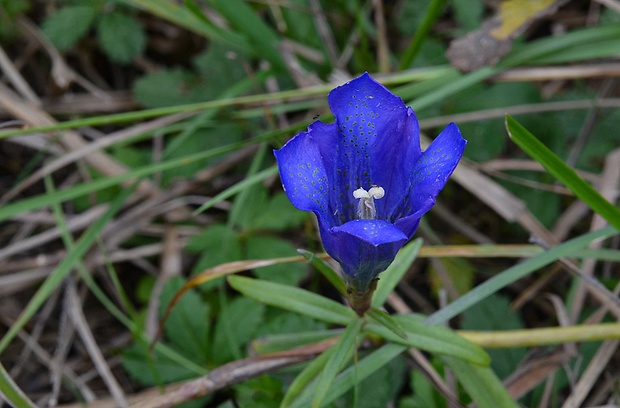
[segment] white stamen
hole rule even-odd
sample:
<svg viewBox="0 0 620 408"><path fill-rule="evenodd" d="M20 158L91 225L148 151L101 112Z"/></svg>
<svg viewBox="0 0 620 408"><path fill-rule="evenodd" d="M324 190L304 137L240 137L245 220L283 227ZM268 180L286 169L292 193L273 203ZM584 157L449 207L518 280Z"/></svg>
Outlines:
<svg viewBox="0 0 620 408"><path fill-rule="evenodd" d="M382 187L374 185L369 189L368 194L371 196L375 199L379 199L385 196L385 191Z"/></svg>
<svg viewBox="0 0 620 408"><path fill-rule="evenodd" d="M359 199L357 214L358 218L367 220L376 219L376 210L374 200L382 198L385 194L385 190L379 186L374 185L367 191L361 187L356 190L353 193L354 198Z"/></svg>
<svg viewBox="0 0 620 408"><path fill-rule="evenodd" d="M368 192L362 188L359 188L353 192L353 194L354 198L359 199L366 198L370 198L369 192Z"/></svg>

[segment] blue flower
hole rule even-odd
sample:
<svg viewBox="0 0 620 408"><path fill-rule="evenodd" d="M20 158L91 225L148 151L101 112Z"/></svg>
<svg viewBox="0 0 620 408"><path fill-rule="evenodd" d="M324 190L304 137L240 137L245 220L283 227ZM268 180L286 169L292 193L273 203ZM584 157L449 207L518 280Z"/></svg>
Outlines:
<svg viewBox="0 0 620 408"><path fill-rule="evenodd" d="M326 124L317 120L275 152L284 191L296 208L316 214L324 248L342 266L348 285L361 292L367 291L377 275L390 265L399 250L414 234L423 215L434 205L436 197L456 167L463 153L466 143L456 125L451 123L442 131L425 152L421 152L419 126L414 111L398 97L365 73L361 76L331 91L328 97L328 103L336 118L336 123Z"/></svg>

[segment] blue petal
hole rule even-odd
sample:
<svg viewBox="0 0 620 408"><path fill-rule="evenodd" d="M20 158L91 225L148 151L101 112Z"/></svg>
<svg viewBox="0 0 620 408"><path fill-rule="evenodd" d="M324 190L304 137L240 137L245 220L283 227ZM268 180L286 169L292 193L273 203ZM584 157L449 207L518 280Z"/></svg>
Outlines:
<svg viewBox="0 0 620 408"><path fill-rule="evenodd" d="M410 239L418 228L421 218L425 214L432 208L435 203L435 198L433 197L428 199L416 208L416 211L412 214L399 219L395 222L395 226L399 229Z"/></svg>
<svg viewBox="0 0 620 408"><path fill-rule="evenodd" d="M409 198L405 201L399 218L404 218L417 212L426 205L431 199L434 203L435 198L444 187L448 179L458 164L462 156L467 141L462 137L458 127L452 123L447 126L431 144L423 154L415 165L411 174L411 190L409 194Z"/></svg>
<svg viewBox="0 0 620 408"><path fill-rule="evenodd" d="M314 211L319 217L328 217L329 211L329 181L317 141L312 136L314 125L310 125L308 132L302 132L288 142L279 150L274 151L278 164L281 181L284 189L289 199L295 207L303 211Z"/></svg>
<svg viewBox="0 0 620 408"><path fill-rule="evenodd" d="M402 100L373 79L367 73L333 90L328 97L329 104L335 116L340 138L336 146L335 165L334 196L352 204L342 209L343 220L355 219L355 203L352 197L353 191L360 187L368 190L373 184L380 185L386 192L386 196L377 203L378 215L380 219L391 219L396 207L402 202L408 191L411 163L415 163L421 155L419 144L419 126L413 110L407 107Z"/></svg>
<svg viewBox="0 0 620 408"><path fill-rule="evenodd" d="M407 242L408 237L392 224L385 221L375 220L353 220L340 226L329 229L320 223L322 239L326 252L340 263L344 271L349 277L367 284L390 265L399 249Z"/></svg>

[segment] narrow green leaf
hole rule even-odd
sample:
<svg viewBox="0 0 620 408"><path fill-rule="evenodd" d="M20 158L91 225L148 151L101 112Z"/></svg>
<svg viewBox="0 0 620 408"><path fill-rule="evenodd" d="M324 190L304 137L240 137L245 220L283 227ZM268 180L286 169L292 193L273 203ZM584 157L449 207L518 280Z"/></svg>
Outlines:
<svg viewBox="0 0 620 408"><path fill-rule="evenodd" d="M328 350L330 356L320 377L318 382L312 404L312 408L320 408L322 402L329 391L333 381L356 348L356 338L361 330L363 321L359 317L350 322L337 343Z"/></svg>
<svg viewBox="0 0 620 408"><path fill-rule="evenodd" d="M366 314L371 318L377 323L385 327L404 340L407 340L407 335L403 328L399 325L393 317L381 310L373 307Z"/></svg>
<svg viewBox="0 0 620 408"><path fill-rule="evenodd" d="M338 290L341 295L346 296L346 284L337 272L326 262L317 256L313 253L302 249L299 249L296 251L306 258L311 264L313 266Z"/></svg>
<svg viewBox="0 0 620 408"><path fill-rule="evenodd" d="M185 165L194 161L215 156L232 151L240 147L244 143L235 143L229 145L203 152L164 162L142 167L135 170L120 174L116 176L101 178L88 183L80 184L76 186L48 194L44 194L19 201L15 203L5 205L0 208L0 222L18 214L19 214L55 203L66 201L128 181L150 175L159 172Z"/></svg>
<svg viewBox="0 0 620 408"><path fill-rule="evenodd" d="M339 337L342 333L342 329L333 329L331 330L319 330L300 332L275 334L271 335L263 336L258 339L252 341L250 346L252 350L259 354L263 354L277 352L291 349L322 341L331 338Z"/></svg>
<svg viewBox="0 0 620 408"><path fill-rule="evenodd" d="M0 353L6 348L17 334L36 312L54 290L77 264L92 246L105 226L121 208L127 199L133 193L134 187L123 190L111 204L105 213L81 235L75 246L74 250L69 252L66 256L48 277L39 288L19 317L12 325L0 342Z"/></svg>
<svg viewBox="0 0 620 408"><path fill-rule="evenodd" d="M327 363L330 357L329 349L307 365L297 376L292 382L284 396L280 405L281 408L295 406L294 403L295 399L301 394L310 388L309 384L318 377ZM313 390L316 384L312 385ZM310 404L309 400L306 406Z"/></svg>
<svg viewBox="0 0 620 408"><path fill-rule="evenodd" d="M381 307L386 301L389 295L395 288L401 280L417 256L419 251L422 246L423 242L422 238L418 238L401 249L395 259L386 271L382 272L379 277L379 281L372 300L372 307Z"/></svg>
<svg viewBox="0 0 620 408"><path fill-rule="evenodd" d="M210 208L216 204L230 197L243 191L249 187L262 181L271 176L276 175L278 170L276 166L271 167L246 178L242 181L230 187L218 194L199 208L195 210L193 214L198 214Z"/></svg>
<svg viewBox="0 0 620 408"><path fill-rule="evenodd" d="M338 376L333 383L330 392L323 401L324 406L328 405L343 395L353 387L358 384L406 350L406 348L402 346L394 344L388 344L378 349L362 359L356 364L351 366ZM291 405L286 405L294 408L309 407L315 391L315 386L310 384L302 393Z"/></svg>
<svg viewBox="0 0 620 408"><path fill-rule="evenodd" d="M589 245L593 241L610 237L619 233L616 229L610 226L603 229L586 234L568 241L549 250L514 266L497 275L478 286L445 307L434 313L426 319L426 323L434 325L443 323L463 312L463 311L494 293L514 282L553 262L562 257L569 256Z"/></svg>
<svg viewBox="0 0 620 408"><path fill-rule="evenodd" d="M1 363L0 364L0 393L6 400L9 404L17 408L35 408L36 406L23 392L12 379Z"/></svg>
<svg viewBox="0 0 620 408"><path fill-rule="evenodd" d="M410 66L422 47L422 46L434 24L443 11L446 0L432 0L427 8L425 12L424 18L413 36L411 41L404 54L399 65L399 70L404 70L410 67Z"/></svg>
<svg viewBox="0 0 620 408"><path fill-rule="evenodd" d="M486 352L478 346L468 341L448 328L441 326L430 326L424 323L422 317L411 315L399 315L392 318L403 328L407 336L405 339L396 335L390 330L381 325L371 322L365 326L365 331L382 337L389 341L409 347L418 348L435 354L453 356L470 362L479 365L485 366L490 364L490 358Z"/></svg>
<svg viewBox="0 0 620 408"><path fill-rule="evenodd" d="M233 30L228 30L218 27L207 19L195 13L195 8L188 7L169 0L121 0L121 2L146 11L205 37L210 40L225 44L243 52L251 53L253 50L247 40L234 32Z"/></svg>
<svg viewBox="0 0 620 408"><path fill-rule="evenodd" d="M570 167L513 118L507 114L506 119L506 128L512 140L531 157L542 165L546 170L560 181L595 212L602 216L606 221L620 231L620 210L603 197L588 183L582 178Z"/></svg>
<svg viewBox="0 0 620 408"><path fill-rule="evenodd" d="M252 8L248 3L241 0L210 0L209 3L229 21L231 25L244 34L254 54L262 58L266 59L279 69L284 70L286 67L278 50L279 36Z"/></svg>
<svg viewBox="0 0 620 408"><path fill-rule="evenodd" d="M345 306L334 301L300 288L290 286L261 280L238 276L229 276L228 279L229 284L244 295L260 302L309 316L321 321L336 324L347 325L353 319L357 317L353 311Z"/></svg>
<svg viewBox="0 0 620 408"><path fill-rule="evenodd" d="M480 408L517 408L517 404L508 393L502 383L490 368L472 364L454 357L443 357L442 359L452 370L467 392Z"/></svg>

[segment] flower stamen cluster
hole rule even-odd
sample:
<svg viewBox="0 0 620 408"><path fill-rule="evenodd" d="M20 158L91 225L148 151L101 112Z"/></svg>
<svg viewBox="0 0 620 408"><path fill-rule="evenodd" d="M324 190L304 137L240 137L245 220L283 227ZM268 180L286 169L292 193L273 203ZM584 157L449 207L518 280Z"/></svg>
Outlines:
<svg viewBox="0 0 620 408"><path fill-rule="evenodd" d="M374 200L384 198L385 192L383 188L379 186L374 185L367 191L361 187L356 190L353 193L354 198L359 200L357 212L358 219L367 220L373 220L377 218L376 210Z"/></svg>

